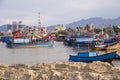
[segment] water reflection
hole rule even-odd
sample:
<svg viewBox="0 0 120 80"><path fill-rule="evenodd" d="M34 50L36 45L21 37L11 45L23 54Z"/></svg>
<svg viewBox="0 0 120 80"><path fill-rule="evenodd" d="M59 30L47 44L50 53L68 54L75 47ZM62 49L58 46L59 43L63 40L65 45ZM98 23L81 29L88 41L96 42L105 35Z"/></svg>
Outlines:
<svg viewBox="0 0 120 80"><path fill-rule="evenodd" d="M58 61L56 62L63 61L68 61L68 59L69 55L75 53L83 51L90 51L85 49L84 50L82 49L76 49L78 50L71 48L73 47L68 47L63 45L63 42L55 42L55 43L54 47L37 48L13 48L15 49L6 48L5 43L0 42L0 64L36 64L42 62L54 62ZM99 55L104 54L110 52L114 51L113 50L111 51L97 51L97 52ZM113 62L114 66L120 66L119 60L114 60ZM117 54L120 54L120 50L117 50Z"/></svg>
<svg viewBox="0 0 120 80"><path fill-rule="evenodd" d="M13 48L15 49L6 48L4 43L0 43L0 51L1 49L0 54L0 63L3 64L19 64L17 63L21 64L19 63L30 64L34 64L42 62L49 62L64 61L68 61L69 54L75 53L73 49L71 48L73 47L70 47L64 46L62 42L55 42L55 43L54 47L37 48Z"/></svg>

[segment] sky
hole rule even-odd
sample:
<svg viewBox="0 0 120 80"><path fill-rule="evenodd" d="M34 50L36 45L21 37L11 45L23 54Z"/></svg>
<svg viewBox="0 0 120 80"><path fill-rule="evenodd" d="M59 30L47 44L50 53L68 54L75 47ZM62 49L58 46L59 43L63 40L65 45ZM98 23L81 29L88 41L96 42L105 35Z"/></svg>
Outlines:
<svg viewBox="0 0 120 80"><path fill-rule="evenodd" d="M115 18L120 17L120 0L0 0L0 25L6 24L10 24L14 21L18 22L21 21L22 21L22 24L29 25L38 25L38 12L40 12L40 14L41 26L45 26L44 27L52 25L61 24L66 24L83 19L86 19L94 17L98 17L114 19Z"/></svg>

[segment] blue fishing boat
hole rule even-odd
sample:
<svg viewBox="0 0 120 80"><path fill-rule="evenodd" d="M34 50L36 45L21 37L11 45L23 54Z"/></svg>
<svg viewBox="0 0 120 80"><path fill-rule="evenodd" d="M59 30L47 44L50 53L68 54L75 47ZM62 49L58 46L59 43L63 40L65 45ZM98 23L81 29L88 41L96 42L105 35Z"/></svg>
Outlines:
<svg viewBox="0 0 120 80"><path fill-rule="evenodd" d="M112 52L101 55L99 55L95 52L79 52L79 53L71 55L69 55L69 61L73 61L77 62L81 61L82 62L87 62L98 61L111 62L112 62L112 61L116 56L116 52Z"/></svg>
<svg viewBox="0 0 120 80"><path fill-rule="evenodd" d="M94 39L93 37L86 35L81 35L78 37L76 37L75 41L72 42L73 47L76 48L86 48L84 49L88 48L89 43L90 44L95 44Z"/></svg>
<svg viewBox="0 0 120 80"><path fill-rule="evenodd" d="M64 42L65 45L73 46L75 48L88 48L88 44L95 44L94 39L93 37L87 35L83 35L71 37L70 35L67 35Z"/></svg>
<svg viewBox="0 0 120 80"><path fill-rule="evenodd" d="M6 36L3 38L3 42L5 42L7 47L12 48L16 48L20 47L23 48L28 47L26 48L40 47L49 47L53 46L53 41L54 41L51 35L52 34L49 34L45 32L44 31L42 28L33 28L35 29L34 32L30 33L26 33L19 30L17 30L13 32L13 36L9 37L10 36ZM41 33L38 31L42 30L42 32Z"/></svg>

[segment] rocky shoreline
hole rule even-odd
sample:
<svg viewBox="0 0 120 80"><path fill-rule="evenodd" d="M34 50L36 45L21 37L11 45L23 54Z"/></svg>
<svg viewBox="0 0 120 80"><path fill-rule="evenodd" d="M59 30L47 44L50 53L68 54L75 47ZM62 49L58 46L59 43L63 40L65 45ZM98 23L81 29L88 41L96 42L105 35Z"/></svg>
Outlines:
<svg viewBox="0 0 120 80"><path fill-rule="evenodd" d="M101 61L98 61L90 63L76 62L62 62L46 63L42 63L34 65L30 66L32 65L20 64L11 65L1 64L0 67L0 80L120 80L120 67L114 67L108 63L100 62Z"/></svg>

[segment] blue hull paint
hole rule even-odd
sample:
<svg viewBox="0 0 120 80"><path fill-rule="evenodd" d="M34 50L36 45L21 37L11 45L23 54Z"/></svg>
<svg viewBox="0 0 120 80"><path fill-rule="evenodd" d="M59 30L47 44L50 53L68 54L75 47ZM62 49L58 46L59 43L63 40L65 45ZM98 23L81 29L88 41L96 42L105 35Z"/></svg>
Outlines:
<svg viewBox="0 0 120 80"><path fill-rule="evenodd" d="M88 49L89 45L95 45L95 42L93 41L91 42L72 42L73 48L84 48Z"/></svg>
<svg viewBox="0 0 120 80"><path fill-rule="evenodd" d="M69 34L68 36L66 36L64 43L65 45L69 46L73 46L75 48L88 48L88 44L92 44L90 43L94 44L96 42L93 42L93 38L89 36L85 35L75 36L73 40Z"/></svg>
<svg viewBox="0 0 120 80"><path fill-rule="evenodd" d="M89 51L88 53L82 53L82 52L75 55L69 55L69 61L73 61L77 62L81 61L82 62L87 62L98 61L102 61L111 62L113 58L114 59L116 56L116 52L107 53L102 55L90 56L86 56L89 55ZM84 55L80 55L81 53Z"/></svg>
<svg viewBox="0 0 120 80"><path fill-rule="evenodd" d="M13 43L9 40L11 39L12 41L12 38L8 36L4 36L2 39L2 42L5 42L7 47L10 48L15 48L19 47L23 48L26 47L30 48L35 47L52 47L53 46L53 42L51 41L46 41L36 40L35 42L31 42L31 41L26 43L26 42L17 43Z"/></svg>
<svg viewBox="0 0 120 80"><path fill-rule="evenodd" d="M47 42L43 42L31 43L26 43L28 44L24 43L7 43L7 47L11 48L15 48L22 47L20 48L28 47L26 48L39 47L52 47L53 46L53 42L49 41Z"/></svg>
<svg viewBox="0 0 120 80"><path fill-rule="evenodd" d="M7 36L3 36L2 38L1 36L1 41L4 42L8 42L11 37Z"/></svg>

